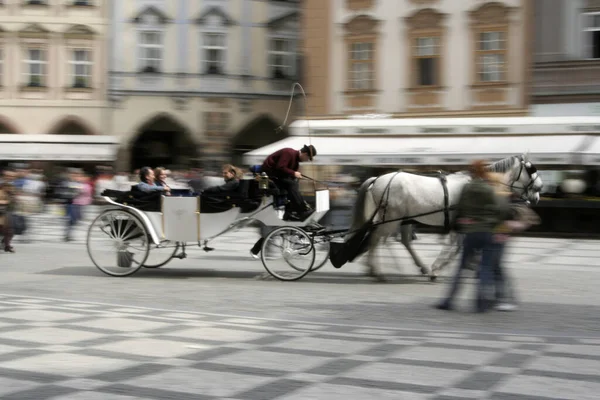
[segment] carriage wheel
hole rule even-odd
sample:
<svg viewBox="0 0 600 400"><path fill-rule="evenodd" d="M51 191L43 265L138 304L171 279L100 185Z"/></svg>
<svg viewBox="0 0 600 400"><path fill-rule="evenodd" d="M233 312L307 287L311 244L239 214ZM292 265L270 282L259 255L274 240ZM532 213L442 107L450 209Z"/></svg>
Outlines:
<svg viewBox="0 0 600 400"><path fill-rule="evenodd" d="M102 212L92 223L88 231L87 240L87 250L92 261L98 269L111 276L125 276L133 274L142 267L149 254L149 238L145 227L139 218L129 212L122 210L114 209Z"/></svg>
<svg viewBox="0 0 600 400"><path fill-rule="evenodd" d="M263 242L261 253L261 259L265 268L271 275L280 280L285 281L292 281L300 279L310 272L315 262L315 250L312 240L307 233L300 229L295 227L279 227L268 234Z"/></svg>
<svg viewBox="0 0 600 400"><path fill-rule="evenodd" d="M144 268L158 268L165 265L173 259L179 249L180 245L178 242L168 241L161 243L161 247L151 247L149 254L146 260L143 265Z"/></svg>
<svg viewBox="0 0 600 400"><path fill-rule="evenodd" d="M314 264L310 271L316 271L323 267L329 260L330 250L330 243L329 239L322 236L318 236L313 239L313 244L316 252Z"/></svg>

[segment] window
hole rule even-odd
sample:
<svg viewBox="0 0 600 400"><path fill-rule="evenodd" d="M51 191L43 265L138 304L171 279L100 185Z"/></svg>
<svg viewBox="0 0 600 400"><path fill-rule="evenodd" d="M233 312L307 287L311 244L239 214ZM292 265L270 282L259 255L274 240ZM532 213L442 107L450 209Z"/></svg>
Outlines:
<svg viewBox="0 0 600 400"><path fill-rule="evenodd" d="M88 0L74 0L73 5L78 6L87 6L91 5L91 2Z"/></svg>
<svg viewBox="0 0 600 400"><path fill-rule="evenodd" d="M583 15L584 19L584 44L585 42L584 51L584 57L596 59L600 58L600 13L588 13Z"/></svg>
<svg viewBox="0 0 600 400"><path fill-rule="evenodd" d="M287 38L273 38L270 42L268 66L271 72L272 77L278 79L293 78L295 73L295 65L296 61L294 43L293 39Z"/></svg>
<svg viewBox="0 0 600 400"><path fill-rule="evenodd" d="M350 56L350 88L353 90L372 90L374 86L373 49L375 44L371 43L361 42L351 43Z"/></svg>
<svg viewBox="0 0 600 400"><path fill-rule="evenodd" d="M73 87L82 88L90 87L91 81L91 68L92 64L91 59L91 51L84 49L76 49L72 51L71 68L71 79Z"/></svg>
<svg viewBox="0 0 600 400"><path fill-rule="evenodd" d="M27 3L27 4L32 5L45 5L48 3L44 0L28 0Z"/></svg>
<svg viewBox="0 0 600 400"><path fill-rule="evenodd" d="M140 60L142 72L160 72L163 55L162 32L158 31L142 31L140 34Z"/></svg>
<svg viewBox="0 0 600 400"><path fill-rule="evenodd" d="M41 49L27 49L27 57L25 61L26 67L25 65L26 85L34 87L40 87L45 86L46 64L46 54L45 50Z"/></svg>
<svg viewBox="0 0 600 400"><path fill-rule="evenodd" d="M225 44L225 33L203 33L203 60L204 72L210 74L220 74L224 73L225 67L225 53L226 49Z"/></svg>
<svg viewBox="0 0 600 400"><path fill-rule="evenodd" d="M505 32L481 32L478 37L477 52L477 70L479 82L500 82L505 81L505 61L506 53Z"/></svg>
<svg viewBox="0 0 600 400"><path fill-rule="evenodd" d="M416 60L416 86L433 86L439 84L438 77L439 51L439 38L435 37L421 37L415 39L415 47L414 52Z"/></svg>

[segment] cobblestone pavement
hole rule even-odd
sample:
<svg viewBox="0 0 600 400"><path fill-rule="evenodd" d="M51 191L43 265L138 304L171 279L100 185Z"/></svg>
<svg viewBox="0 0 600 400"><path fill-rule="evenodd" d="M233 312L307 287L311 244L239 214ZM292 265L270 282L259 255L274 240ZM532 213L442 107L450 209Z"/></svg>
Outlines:
<svg viewBox="0 0 600 400"><path fill-rule="evenodd" d="M484 315L470 313L473 284L467 280L458 311L447 313L430 308L447 290L445 277L433 284L415 274L417 270L397 243L392 243L390 251L382 250L380 261L391 281L382 285L364 277L361 263L350 264L337 271L330 266L295 283L264 279L262 264L247 255L258 234L248 228L216 240L214 253L190 248L188 260L176 260L161 269L144 269L129 278L110 278L93 267L84 249L85 225L80 226L74 243L61 243L59 238L29 243L16 242L17 254L0 254L0 399L427 399L596 399L600 389L600 295L597 289L600 278L600 247L597 241L520 238L511 243L507 260L519 300L519 310L511 313L490 312ZM420 235L414 246L427 263L432 261L439 249L436 236ZM401 268L394 267L392 251Z"/></svg>

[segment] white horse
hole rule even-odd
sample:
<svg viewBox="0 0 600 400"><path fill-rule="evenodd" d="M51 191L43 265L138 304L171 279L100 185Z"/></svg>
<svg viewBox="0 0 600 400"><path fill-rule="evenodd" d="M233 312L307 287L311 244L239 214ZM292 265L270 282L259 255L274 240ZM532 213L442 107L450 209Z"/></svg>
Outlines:
<svg viewBox="0 0 600 400"><path fill-rule="evenodd" d="M384 280L375 263L375 250L379 243L397 232L400 225L402 243L408 251L423 275L429 274L429 270L420 259L412 247L413 230L411 220L430 226L449 226L455 215L452 209L457 205L462 188L472 179L468 173L464 172L435 176L427 176L403 172L397 172L367 179L360 187L354 209L349 238L373 217L374 226L369 239L367 265L371 276ZM511 190L523 199L535 204L539 201L539 196L543 183L535 168L526 155L509 157L488 166L490 171L504 174L507 184ZM458 235L453 232L449 241L432 266L430 277L433 281L439 270L449 263L460 247L456 246Z"/></svg>

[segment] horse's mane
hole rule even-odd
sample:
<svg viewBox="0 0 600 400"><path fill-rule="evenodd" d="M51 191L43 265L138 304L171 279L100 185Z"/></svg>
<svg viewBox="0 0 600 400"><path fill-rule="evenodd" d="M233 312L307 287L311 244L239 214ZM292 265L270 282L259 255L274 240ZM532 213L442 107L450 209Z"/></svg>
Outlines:
<svg viewBox="0 0 600 400"><path fill-rule="evenodd" d="M514 161L516 157L517 156L513 156L506 158L496 162L492 164L487 167L489 171L494 172L501 173L505 173L511 169L514 165Z"/></svg>
<svg viewBox="0 0 600 400"><path fill-rule="evenodd" d="M505 173L509 171L514 165L514 161L517 156L512 156L507 158L506 158L491 164L486 167L490 172L501 173ZM456 174L471 174L466 170L456 172Z"/></svg>

